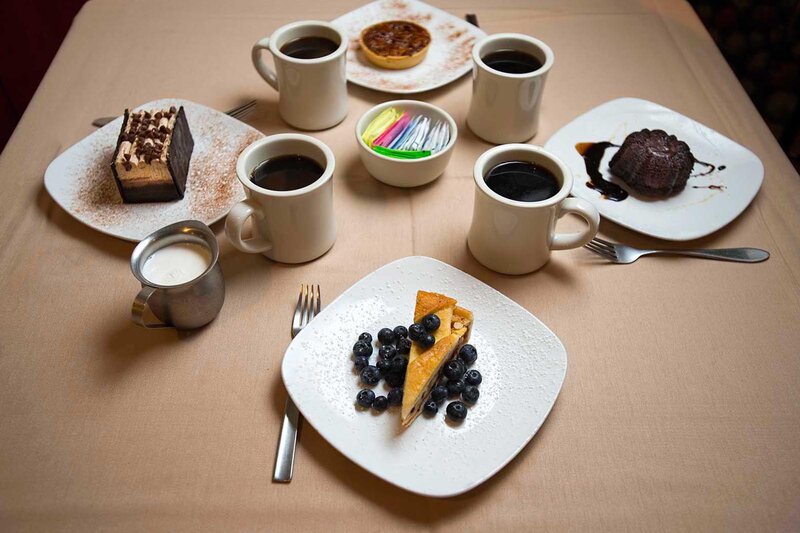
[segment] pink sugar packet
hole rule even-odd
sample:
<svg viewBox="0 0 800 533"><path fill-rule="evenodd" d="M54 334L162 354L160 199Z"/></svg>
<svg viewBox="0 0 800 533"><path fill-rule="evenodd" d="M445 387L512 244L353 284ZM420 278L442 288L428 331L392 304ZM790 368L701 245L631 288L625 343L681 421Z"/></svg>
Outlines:
<svg viewBox="0 0 800 533"><path fill-rule="evenodd" d="M400 134L411 119L407 112L404 112L398 120L377 137L373 143L373 145L386 147L391 144L395 137Z"/></svg>

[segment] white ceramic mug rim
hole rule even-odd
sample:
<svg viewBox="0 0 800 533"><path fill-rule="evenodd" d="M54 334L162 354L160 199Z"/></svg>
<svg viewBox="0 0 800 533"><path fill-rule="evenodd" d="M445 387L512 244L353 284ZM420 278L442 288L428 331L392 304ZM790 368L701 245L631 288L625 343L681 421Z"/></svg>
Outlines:
<svg viewBox="0 0 800 533"><path fill-rule="evenodd" d="M308 20L304 20L287 24L275 30L269 38L269 48L271 53L276 57L288 62L302 65L319 64L338 59L346 51L348 44L347 36L338 28L326 21ZM332 30L338 34L340 39L339 47L333 52L323 57L311 59L300 59L289 56L281 52L277 44L284 32L303 26L321 26Z"/></svg>
<svg viewBox="0 0 800 533"><path fill-rule="evenodd" d="M329 147L317 139L308 135L293 133L286 133L272 135L256 140L245 148L238 157L236 167L237 177L244 187L259 195L277 197L289 197L305 195L323 186L332 178L335 168L335 161L333 153ZM287 191L278 191L264 188L252 183L245 167L245 161L251 153L266 144L270 144L285 140L290 140L309 143L314 145L322 151L326 159L326 163L323 173L317 180L303 188Z"/></svg>
<svg viewBox="0 0 800 533"><path fill-rule="evenodd" d="M547 73L551 68L554 62L554 54L551 48L547 44L540 40L524 34L514 33L498 33L487 36L474 44L472 52L472 57L475 64L485 71L494 75L514 79L521 79L538 77ZM480 53L484 46L499 39L518 39L532 44L543 51L545 55L545 61L539 69L531 72L518 74L501 72L488 66L483 60Z"/></svg>
<svg viewBox="0 0 800 533"><path fill-rule="evenodd" d="M407 164L411 164L433 160L446 154L454 145L457 139L458 133L457 124L450 114L443 109L439 107L429 103L416 100L395 100L382 103L374 106L361 115L357 123L355 129L355 133L358 143L372 155L377 157L394 163ZM442 114L448 122L452 134L448 144L435 154L423 158L415 159L402 159L389 157L379 153L370 148L363 140L361 134L366 127L366 117L375 110L375 116L385 109L394 106L400 107L409 104L416 105L436 111Z"/></svg>
<svg viewBox="0 0 800 533"><path fill-rule="evenodd" d="M496 146L481 154L475 163L473 173L474 180L479 189L491 198L506 205L523 208L538 208L556 205L566 198L571 192L573 184L573 177L566 165L558 158L542 148L528 144L516 143ZM494 156L507 152L520 150L534 153L551 161L558 167L562 177L561 187L555 195L547 199L535 202L526 202L509 199L496 193L489 188L484 179L487 161Z"/></svg>

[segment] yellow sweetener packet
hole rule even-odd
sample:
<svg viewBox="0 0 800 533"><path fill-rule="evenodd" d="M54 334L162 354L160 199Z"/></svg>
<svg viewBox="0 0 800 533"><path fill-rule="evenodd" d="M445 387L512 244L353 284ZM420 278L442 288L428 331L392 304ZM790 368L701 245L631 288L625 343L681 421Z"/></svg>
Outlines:
<svg viewBox="0 0 800 533"><path fill-rule="evenodd" d="M373 142L387 129L390 127L401 117L402 113L398 110L394 108L388 108L381 112L378 116L373 119L362 134L362 139L368 146L372 147Z"/></svg>

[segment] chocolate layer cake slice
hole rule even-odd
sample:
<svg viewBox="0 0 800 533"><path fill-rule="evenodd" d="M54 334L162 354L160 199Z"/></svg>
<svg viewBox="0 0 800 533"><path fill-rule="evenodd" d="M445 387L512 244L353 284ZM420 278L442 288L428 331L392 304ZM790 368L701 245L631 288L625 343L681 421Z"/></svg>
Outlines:
<svg viewBox="0 0 800 533"><path fill-rule="evenodd" d="M112 164L112 171L121 196L125 203L159 202L183 198L190 160L194 144L183 107L177 109L173 106L168 109L132 112L126 109Z"/></svg>

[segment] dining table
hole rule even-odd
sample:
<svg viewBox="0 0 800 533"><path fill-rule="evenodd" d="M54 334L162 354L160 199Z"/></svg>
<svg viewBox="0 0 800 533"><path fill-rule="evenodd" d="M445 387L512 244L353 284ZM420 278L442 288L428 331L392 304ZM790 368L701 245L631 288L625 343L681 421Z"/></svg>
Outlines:
<svg viewBox="0 0 800 533"><path fill-rule="evenodd" d="M357 0L91 0L83 6L0 158L0 429L0 531L793 531L800 529L800 178L690 5L680 0L431 0L432 4L460 18L472 12L487 33L519 32L548 42L556 57L543 96L539 132L529 143L542 146L560 127L599 104L621 97L637 97L659 103L716 130L751 150L764 163L764 183L751 205L729 225L705 237L680 244L657 240L602 219L599 236L639 247L758 247L770 251L771 259L754 265L680 257L645 257L630 265L611 264L582 248L554 253L546 266L529 275L509 276L492 272L473 259L466 244L474 193L473 164L492 145L477 138L465 124L473 84L469 74L444 87L412 96L443 108L456 120L459 136L447 171L430 185L407 189L388 186L370 176L360 161L353 127L364 111L395 96L350 84L348 117L336 127L312 133L335 153L334 204L338 235L333 249L315 261L291 266L233 249L220 222L214 224L227 293L222 311L210 325L195 331L145 330L132 324L129 306L139 287L129 268L135 243L105 235L82 224L56 204L43 185L44 170L55 157L93 131L92 120L158 98L184 98L223 111L255 98L255 110L243 120L266 135L294 130L278 116L278 97L251 65L250 46L285 23L306 19L332 20L362 4ZM360 468L335 449L309 423L301 423L293 481L285 485L271 480L287 393L280 374L299 286L319 284L323 307L364 276L387 263L408 256L430 256L482 280L533 313L561 339L569 357L565 381L548 419L508 466L477 488L451 498L430 498L404 491ZM582 227L568 216L560 227Z"/></svg>

